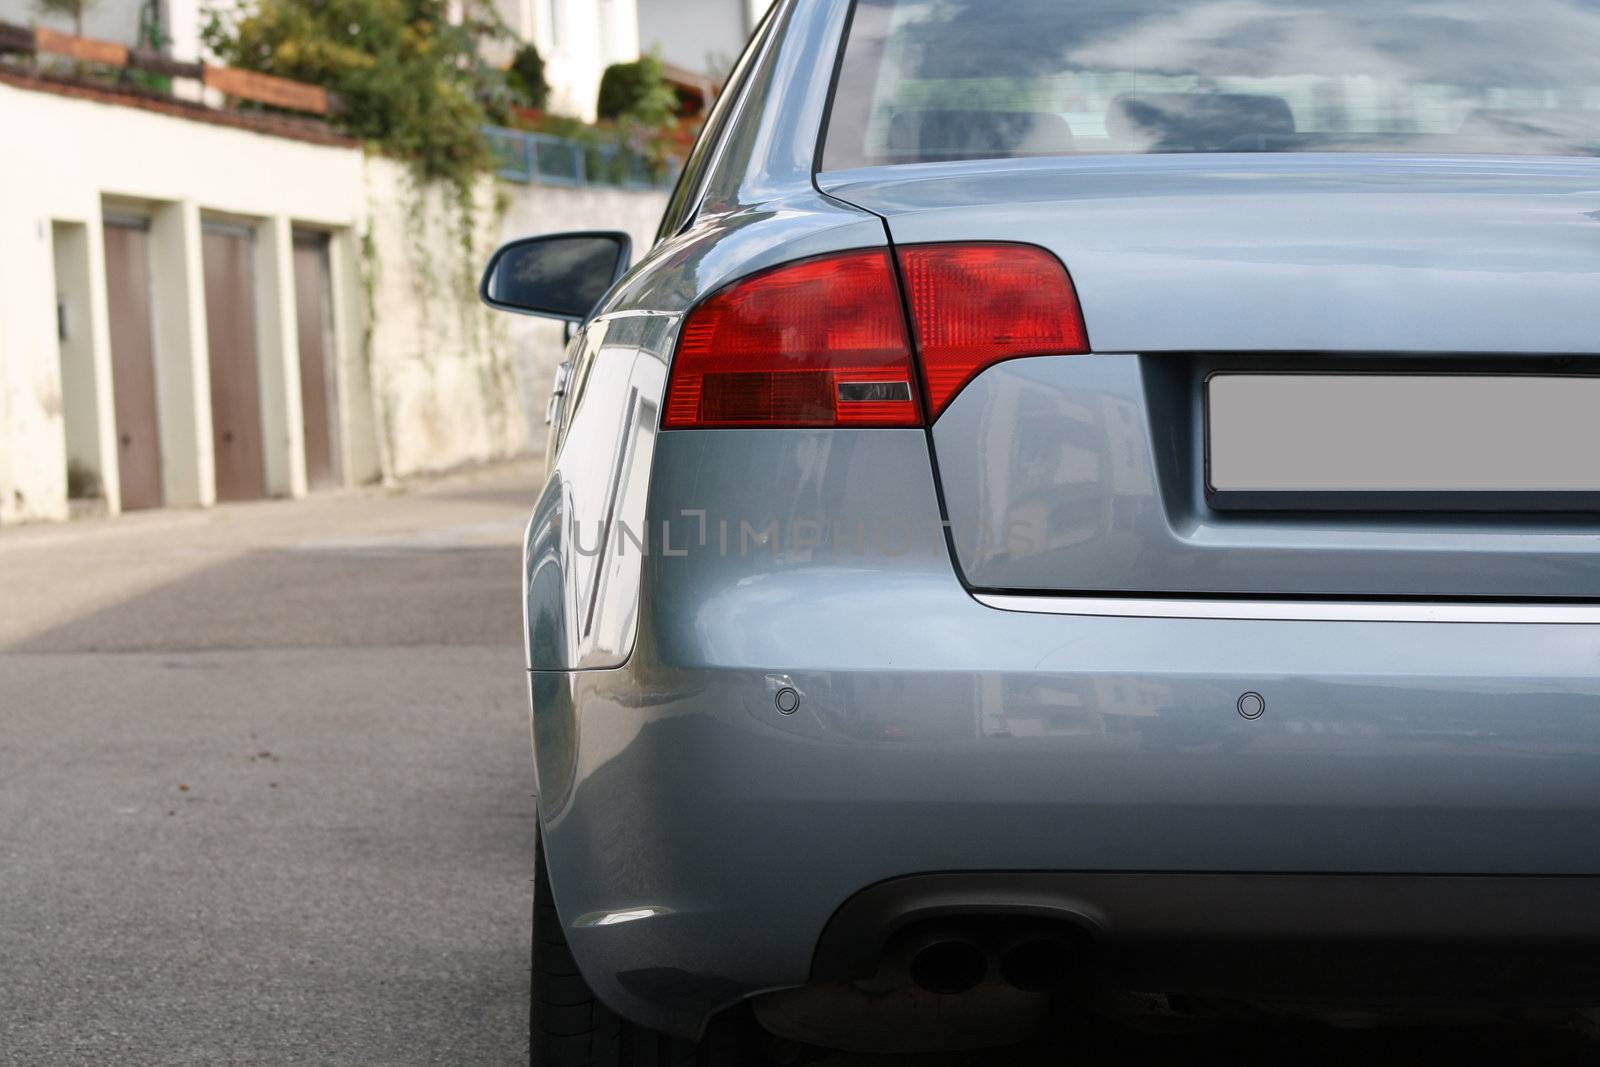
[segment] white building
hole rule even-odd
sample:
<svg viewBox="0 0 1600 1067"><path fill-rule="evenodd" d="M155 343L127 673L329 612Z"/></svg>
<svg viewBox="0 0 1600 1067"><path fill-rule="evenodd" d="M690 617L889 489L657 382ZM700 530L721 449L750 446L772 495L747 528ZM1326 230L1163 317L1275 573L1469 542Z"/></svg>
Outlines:
<svg viewBox="0 0 1600 1067"><path fill-rule="evenodd" d="M477 302L473 281L491 246L511 236L564 228L620 228L647 243L664 205L665 193L596 187L561 188L483 183L472 249L463 249L448 197L414 190L405 168L311 122L223 111L190 99L161 99L82 78L43 75L25 65L0 63L0 106L9 150L0 172L0 523L67 517L72 494L111 514L132 506L206 506L219 499L301 495L321 485L345 485L516 454L535 444L546 379L560 349L560 326L486 312ZM140 4L103 0L89 31L114 36ZM15 21L17 0L0 0L0 20ZM19 21L37 21L30 4Z"/></svg>
<svg viewBox="0 0 1600 1067"><path fill-rule="evenodd" d="M725 78L768 5L767 0L636 0L640 51L656 51L667 64L680 70L719 82Z"/></svg>
<svg viewBox="0 0 1600 1067"><path fill-rule="evenodd" d="M502 18L517 37L535 44L545 59L551 111L593 121L602 72L612 63L627 62L655 49L669 66L716 84L725 76L770 0L493 0ZM169 55L188 62L204 58L199 32L208 11L249 6L247 0L97 0L85 12L84 35L130 45L149 40L147 22L153 20ZM66 32L72 30L71 20L59 15L40 15L33 0L0 0L0 21L43 25ZM510 61L509 52L489 57L500 64Z"/></svg>
<svg viewBox="0 0 1600 1067"><path fill-rule="evenodd" d="M200 34L207 11L218 11L233 6L233 0L94 0L85 11L83 30L85 36L127 45L146 44L154 37L150 32L153 25L166 53L179 60L196 61L203 58ZM0 21L23 25L38 25L64 32L73 32L72 20L60 14L41 14L33 0L0 0Z"/></svg>
<svg viewBox="0 0 1600 1067"><path fill-rule="evenodd" d="M631 61L640 55L639 25L634 0L496 0L496 5L508 26L523 40L534 43L545 61L546 79L551 89L549 110L591 121L595 118L599 83L604 69L612 63Z"/></svg>
<svg viewBox="0 0 1600 1067"><path fill-rule="evenodd" d="M301 495L321 485L350 484L515 454L535 443L547 377L561 346L559 326L486 314L472 291L477 262L497 240L558 228L621 228L647 243L664 204L664 192L504 185L499 198L484 180L484 225L466 259L444 198L428 194L420 207L403 168L312 122L220 110L220 92L178 77L172 99L155 98L65 72L59 77L7 61L0 64L0 102L9 154L0 171L0 523L66 517L74 494L110 513L135 506L206 506L219 499ZM674 67L720 82L765 0L495 0L511 28L542 50L557 112L592 118L604 68L654 47ZM176 61L205 61L199 26L218 0L98 0L86 13L84 36L145 48L154 40ZM32 0L0 0L0 21L72 32L71 20L41 16Z"/></svg>
<svg viewBox="0 0 1600 1067"><path fill-rule="evenodd" d="M720 83L771 0L495 0L503 19L521 39L535 43L546 62L546 76L551 88L550 110L590 120L595 117L598 88L604 69L612 63L629 61L655 50L666 64L695 78Z"/></svg>

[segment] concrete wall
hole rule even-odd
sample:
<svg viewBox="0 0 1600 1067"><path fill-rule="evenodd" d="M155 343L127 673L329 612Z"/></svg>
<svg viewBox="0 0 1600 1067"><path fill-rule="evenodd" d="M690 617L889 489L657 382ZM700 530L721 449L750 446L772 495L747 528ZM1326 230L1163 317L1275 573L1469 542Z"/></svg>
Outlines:
<svg viewBox="0 0 1600 1067"><path fill-rule="evenodd" d="M246 225L253 232L258 361L268 485L276 496L306 492L290 236L297 228L330 236L338 444L346 484L408 474L518 453L541 441L544 394L562 346L559 326L489 312L476 301L476 276L493 245L510 236L564 229L622 227L646 245L664 205L665 193L508 186L485 179L468 216L437 189L416 189L405 168L349 145L317 143L0 82L0 114L7 115L7 165L0 168L0 522L65 517L67 461L96 466L109 512L120 507L101 213L143 215L150 227L156 381L164 490L169 505L207 505L215 499L201 231L208 219ZM61 339L58 303L69 325Z"/></svg>
<svg viewBox="0 0 1600 1067"><path fill-rule="evenodd" d="M600 188L562 189L536 186L502 187L511 192L500 227L501 240L552 232L587 228L618 229L628 232L634 241L633 258L636 262L650 247L668 198L665 192L639 192ZM543 417L555 369L564 350L561 324L528 316L498 314L510 353L528 439L534 447L542 446L544 438Z"/></svg>
<svg viewBox="0 0 1600 1067"><path fill-rule="evenodd" d="M562 325L550 320L490 311L476 299L480 271L495 247L517 237L579 229L621 229L633 236L636 258L651 246L668 194L597 187L564 188L485 181L479 189L471 226L442 189L418 189L406 170L384 159L370 159L367 164L368 224L375 253L371 260L370 386L382 470L396 477L520 453L543 445L545 400L564 347Z"/></svg>

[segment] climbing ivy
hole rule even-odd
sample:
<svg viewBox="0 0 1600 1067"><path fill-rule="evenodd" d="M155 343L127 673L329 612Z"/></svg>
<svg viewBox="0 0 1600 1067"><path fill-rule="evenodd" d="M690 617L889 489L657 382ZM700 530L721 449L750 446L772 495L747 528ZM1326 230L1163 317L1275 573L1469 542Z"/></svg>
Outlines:
<svg viewBox="0 0 1600 1067"><path fill-rule="evenodd" d="M365 224L359 232L357 267L362 299L360 363L362 378L372 402L372 413L375 423L379 476L386 484L394 477L394 416L388 392L378 380L375 357L375 329L377 318L377 294L381 279L381 265L373 223L374 213L370 187L367 192L368 206Z"/></svg>

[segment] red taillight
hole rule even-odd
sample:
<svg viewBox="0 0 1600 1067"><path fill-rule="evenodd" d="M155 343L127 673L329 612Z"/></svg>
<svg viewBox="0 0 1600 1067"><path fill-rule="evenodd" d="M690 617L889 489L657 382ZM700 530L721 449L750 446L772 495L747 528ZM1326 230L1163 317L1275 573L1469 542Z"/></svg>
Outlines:
<svg viewBox="0 0 1600 1067"><path fill-rule="evenodd" d="M900 291L888 250L861 250L784 265L743 279L712 294L690 312L682 328L670 375L662 427L909 427L923 425ZM936 417L967 382L992 363L1023 356L1087 353L1086 333L1072 284L1060 262L1042 248L1017 244L934 244L906 246L897 253L914 325L931 418Z"/></svg>
<svg viewBox="0 0 1600 1067"><path fill-rule="evenodd" d="M672 367L663 424L667 428L706 427L901 427L921 425L903 311L888 251L869 249L798 262L757 274L716 292L691 311L683 327Z"/></svg>
<svg viewBox="0 0 1600 1067"><path fill-rule="evenodd" d="M992 244L938 244L903 246L898 253L916 334L916 342L927 390L931 419L936 418L960 390L986 367L1001 361L1025 356L1079 354L1089 352L1086 330L1073 286L1062 264L1049 251L1030 245L996 243Z"/></svg>

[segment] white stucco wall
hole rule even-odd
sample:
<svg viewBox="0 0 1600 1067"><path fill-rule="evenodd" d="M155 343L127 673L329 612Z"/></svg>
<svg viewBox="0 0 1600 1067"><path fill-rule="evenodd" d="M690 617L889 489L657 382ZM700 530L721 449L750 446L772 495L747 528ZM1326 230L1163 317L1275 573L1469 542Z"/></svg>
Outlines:
<svg viewBox="0 0 1600 1067"><path fill-rule="evenodd" d="M483 225L473 236L473 253L463 256L460 214L435 190L420 199L404 170L382 160L370 164L368 183L379 269L374 302L373 391L393 471L400 475L447 467L465 461L515 454L542 445L545 400L564 346L559 322L487 310L475 300L479 271L496 245L516 237L586 228L622 229L634 237L636 256L650 246L667 194L593 187L576 189L499 184L502 215L494 222L494 184L485 182L477 214Z"/></svg>
<svg viewBox="0 0 1600 1067"><path fill-rule="evenodd" d="M495 458L524 451L528 443L502 324L474 298L478 272L493 247L493 185L485 180L473 212L461 213L439 189L417 188L406 168L377 158L368 164L367 189L372 240L371 373L374 409L386 471L399 475L447 468L471 460Z"/></svg>
<svg viewBox="0 0 1600 1067"><path fill-rule="evenodd" d="M633 238L633 258L636 262L650 247L666 205L667 193L654 191L626 191L603 188L564 189L535 186L501 186L510 194L500 228L501 240L565 230L591 228L624 230ZM543 417L555 369L564 350L560 323L526 316L501 316L531 446L542 447L544 436Z"/></svg>
<svg viewBox="0 0 1600 1067"><path fill-rule="evenodd" d="M0 113L7 117L8 159L0 171L0 523L66 516L67 410L73 411L70 455L80 462L99 456L109 506L116 507L116 450L101 213L138 214L149 219L158 402L164 485L169 505L205 505L215 499L200 225L209 218L247 224L255 234L257 341L269 484L278 495L305 492L289 234L296 227L329 233L336 343L340 441L347 482L440 469L522 451L541 442L544 396L561 347L560 326L488 311L476 301L476 277L492 246L508 237L566 229L621 228L646 248L665 203L665 193L481 184L474 232L465 240L459 214L437 190L417 192L404 167L351 146L319 144L0 83ZM66 296L71 323L66 353L58 336L57 299Z"/></svg>
<svg viewBox="0 0 1600 1067"><path fill-rule="evenodd" d="M233 16L241 6L240 0L161 0L165 32L169 38L168 51L174 57L189 61L213 58L201 43L200 36L208 11L226 19Z"/></svg>
<svg viewBox="0 0 1600 1067"><path fill-rule="evenodd" d="M226 216L268 229L278 220L348 235L363 219L362 155L354 148L314 144L122 106L0 84L0 114L7 115L8 164L0 170L0 399L0 521L63 516L66 460L61 355L57 339L56 304L66 287L55 278L57 224L84 226L88 240L89 305L73 312L87 314L94 361L109 375L109 339L105 319L102 211L109 199L119 210L143 213L151 219L158 389L167 494L172 502L206 504L212 499L207 358L198 236L202 216ZM263 330L261 360L283 362L285 338ZM282 448L290 426L268 427ZM262 383L286 391L298 380ZM102 442L114 434L114 426L101 426Z"/></svg>

